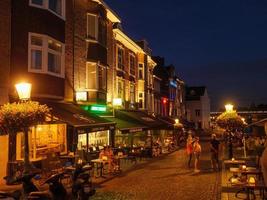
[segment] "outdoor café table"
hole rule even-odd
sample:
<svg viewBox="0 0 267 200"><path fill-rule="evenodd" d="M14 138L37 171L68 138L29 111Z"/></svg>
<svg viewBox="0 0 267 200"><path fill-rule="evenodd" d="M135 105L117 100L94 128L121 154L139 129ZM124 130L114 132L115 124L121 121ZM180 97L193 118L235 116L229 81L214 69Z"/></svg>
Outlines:
<svg viewBox="0 0 267 200"><path fill-rule="evenodd" d="M113 157L115 158L114 159L118 161L118 167L117 171L121 171L121 162L120 164L122 158L123 159L127 159L127 155L119 155L121 156L117 155Z"/></svg>
<svg viewBox="0 0 267 200"><path fill-rule="evenodd" d="M100 168L100 177L105 178L103 175L104 164L108 163L109 161L108 160L98 159L95 159L91 160L92 163L97 164L97 167L98 170ZM100 167L98 167L99 166L100 164Z"/></svg>
<svg viewBox="0 0 267 200"><path fill-rule="evenodd" d="M246 169L234 168L230 168L230 172L235 173L239 173L247 176L248 175L255 175L259 177L257 178L260 178L262 174L261 170L258 169L253 167L246 167Z"/></svg>
<svg viewBox="0 0 267 200"><path fill-rule="evenodd" d="M232 188L233 187L237 187L240 188L240 186L243 190L239 190L235 195L236 198L239 198L238 195L240 192L244 190L246 192L246 200L255 199L256 199L255 196L254 190L259 190L262 195L262 199L265 199L265 189L267 189L263 181L255 180L257 181L253 184L246 182L248 181L244 182L239 181L235 183L231 183ZM253 197L252 199L251 197L251 193Z"/></svg>
<svg viewBox="0 0 267 200"><path fill-rule="evenodd" d="M72 155L60 155L59 158L63 160L67 160L67 161L72 163L72 165L75 161L75 158L78 156Z"/></svg>

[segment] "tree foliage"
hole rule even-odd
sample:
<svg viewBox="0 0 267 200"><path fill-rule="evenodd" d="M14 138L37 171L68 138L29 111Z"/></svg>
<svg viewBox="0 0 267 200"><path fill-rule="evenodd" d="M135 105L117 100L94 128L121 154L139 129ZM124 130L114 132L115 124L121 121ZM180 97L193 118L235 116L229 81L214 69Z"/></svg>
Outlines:
<svg viewBox="0 0 267 200"><path fill-rule="evenodd" d="M3 132L8 134L9 133L15 133L19 131L23 131L24 129L44 122L45 120L46 115L49 114L50 110L46 105L41 105L37 102L31 101L26 101L28 102L13 103L9 103L4 105L0 107L0 127Z"/></svg>
<svg viewBox="0 0 267 200"><path fill-rule="evenodd" d="M237 113L236 111L227 111L229 112L224 112L220 115L217 117L216 122L218 125L220 127L227 130L234 130L238 129L243 128L245 124L244 123L242 119Z"/></svg>

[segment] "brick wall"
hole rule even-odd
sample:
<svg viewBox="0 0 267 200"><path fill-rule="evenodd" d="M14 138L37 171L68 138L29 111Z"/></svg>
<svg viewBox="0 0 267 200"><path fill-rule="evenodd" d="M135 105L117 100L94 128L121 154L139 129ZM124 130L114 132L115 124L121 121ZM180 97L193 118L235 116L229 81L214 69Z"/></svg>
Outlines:
<svg viewBox="0 0 267 200"><path fill-rule="evenodd" d="M8 89L9 81L10 61L10 40L11 32L10 34L11 20L11 0L1 0L0 3L0 32L0 84L0 105L4 104L4 103L8 102Z"/></svg>

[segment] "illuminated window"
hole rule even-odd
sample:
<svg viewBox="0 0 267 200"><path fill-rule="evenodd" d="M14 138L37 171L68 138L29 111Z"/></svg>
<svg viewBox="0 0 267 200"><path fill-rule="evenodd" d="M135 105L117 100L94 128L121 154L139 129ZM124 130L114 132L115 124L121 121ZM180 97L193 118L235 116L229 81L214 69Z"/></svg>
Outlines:
<svg viewBox="0 0 267 200"><path fill-rule="evenodd" d="M124 70L124 51L121 47L117 47L117 68L123 70Z"/></svg>
<svg viewBox="0 0 267 200"><path fill-rule="evenodd" d="M117 97L123 99L124 99L124 80L120 79L118 79L117 90Z"/></svg>
<svg viewBox="0 0 267 200"><path fill-rule="evenodd" d="M87 37L91 39L97 40L98 38L98 17L94 14L87 13Z"/></svg>
<svg viewBox="0 0 267 200"><path fill-rule="evenodd" d="M134 83L130 83L130 101L131 103L135 103L135 87Z"/></svg>
<svg viewBox="0 0 267 200"><path fill-rule="evenodd" d="M37 34L33 33L29 33L29 45L28 56L29 54L28 61L28 72L43 73L48 74L56 76L64 77L64 44L46 35Z"/></svg>
<svg viewBox="0 0 267 200"><path fill-rule="evenodd" d="M139 92L138 96L139 108L144 108L144 93L143 92Z"/></svg>
<svg viewBox="0 0 267 200"><path fill-rule="evenodd" d="M106 67L97 65L96 63L87 63L86 76L86 87L87 89L91 89L98 90L98 89L102 90L106 90L106 76L107 70L106 72Z"/></svg>
<svg viewBox="0 0 267 200"><path fill-rule="evenodd" d="M143 63L139 63L138 68L138 78L140 79L144 79L144 64Z"/></svg>
<svg viewBox="0 0 267 200"><path fill-rule="evenodd" d="M52 153L62 154L66 154L67 152L67 145L66 128L66 124L48 124L46 125L39 125L30 129L29 136L29 140L30 160L33 161L39 160L46 159L47 154ZM23 133L18 133L17 136L17 156L16 154L17 160L22 160L24 157L24 138Z"/></svg>

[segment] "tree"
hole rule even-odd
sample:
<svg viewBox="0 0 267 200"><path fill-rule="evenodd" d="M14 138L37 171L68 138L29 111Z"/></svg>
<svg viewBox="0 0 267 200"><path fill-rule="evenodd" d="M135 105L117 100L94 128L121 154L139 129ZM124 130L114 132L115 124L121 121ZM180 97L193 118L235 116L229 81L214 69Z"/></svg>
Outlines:
<svg viewBox="0 0 267 200"><path fill-rule="evenodd" d="M8 156L9 162L14 161L14 157L15 153L12 149L14 149L14 145L16 140L16 136L17 132L24 132L24 173L28 173L30 171L29 150L28 136L29 128L36 125L45 122L45 117L49 114L50 110L46 105L41 105L37 102L31 101L25 101L27 102L13 103L9 103L4 105L0 107L0 128L5 134L9 134L9 151Z"/></svg>
<svg viewBox="0 0 267 200"><path fill-rule="evenodd" d="M226 111L222 113L222 114L217 117L216 122L220 128L222 128L228 131L233 131L244 128L244 122L240 116L239 116L235 110L231 111Z"/></svg>
<svg viewBox="0 0 267 200"><path fill-rule="evenodd" d="M245 124L245 123L235 110L229 110L222 113L222 114L217 117L216 122L217 123L219 127L224 129L229 133L228 138L228 157L231 158L233 157L233 148L232 139L233 141L232 135L235 131L244 128Z"/></svg>

